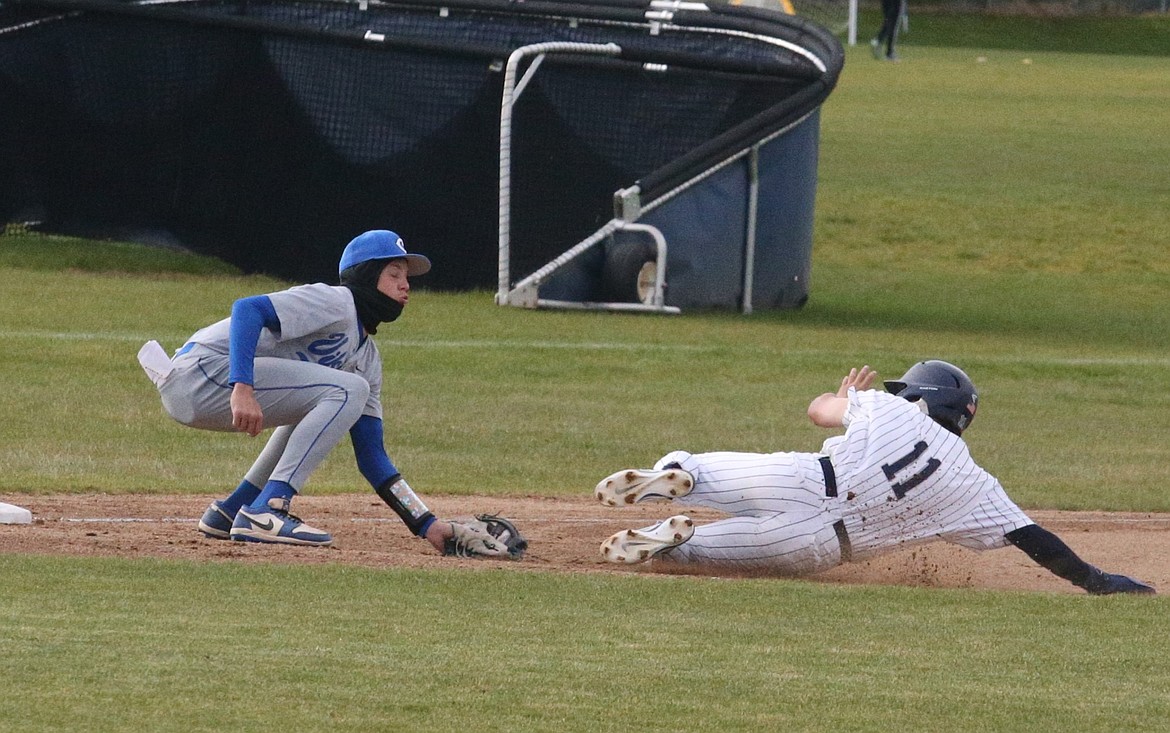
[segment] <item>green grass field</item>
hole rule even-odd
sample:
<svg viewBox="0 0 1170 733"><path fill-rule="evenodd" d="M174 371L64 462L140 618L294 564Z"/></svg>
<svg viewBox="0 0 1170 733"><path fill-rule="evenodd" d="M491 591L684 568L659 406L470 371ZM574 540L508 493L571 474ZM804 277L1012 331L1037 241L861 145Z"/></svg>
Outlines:
<svg viewBox="0 0 1170 733"><path fill-rule="evenodd" d="M1170 56L1170 14L1150 13L1142 16L1118 15L1109 17L1062 15L1050 11L1061 9L1058 4L1033 4L1034 15L1015 16L967 14L939 6L931 7L915 3L908 6L908 29L900 33L897 43L913 57L912 47L965 48L985 51L1004 50L1062 52L1130 56ZM859 16L858 41L862 43L875 36L882 22L879 2L870 7L862 7ZM1024 11L1029 5L1021 2L1016 9Z"/></svg>
<svg viewBox="0 0 1170 733"><path fill-rule="evenodd" d="M753 314L697 313L674 317L497 309L488 293L416 293L404 318L378 334L387 369L388 445L394 459L420 493L579 495L612 469L649 463L668 449L815 450L826 436L804 418L806 404L853 366L868 362L892 378L913 360L935 355L962 363L981 388L981 412L968 436L974 454L1025 508L1170 511L1166 416L1170 400L1170 70L1163 56L916 46L897 65L873 62L866 48L851 49L840 84L824 108L811 300L801 311ZM505 570L444 572L0 556L0 731L407 730L419 729L821 731L1160 731L1170 717L1169 647L1156 624L1165 600L830 585L806 582L688 577L563 575ZM10 234L0 238L0 375L0 497L83 491L217 494L234 485L260 445L244 436L201 433L169 422L133 356L148 337L174 349L196 328L225 315L232 298L285 286L204 261ZM343 446L307 488L317 495L366 490Z"/></svg>

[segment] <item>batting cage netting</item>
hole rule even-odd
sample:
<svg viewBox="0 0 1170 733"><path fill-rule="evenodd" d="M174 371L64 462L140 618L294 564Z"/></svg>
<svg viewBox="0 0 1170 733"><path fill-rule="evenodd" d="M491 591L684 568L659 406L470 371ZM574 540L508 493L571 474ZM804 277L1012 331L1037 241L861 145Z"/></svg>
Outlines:
<svg viewBox="0 0 1170 733"><path fill-rule="evenodd" d="M461 289L505 287L540 268L615 220L615 194L636 201L627 220L667 202L773 136L801 128L814 155L798 155L798 178L815 180L816 112L835 84L844 58L833 34L808 21L776 12L711 3L607 0L585 2L261 0L112 2L101 0L0 0L0 220L34 220L47 232L129 238L154 236L233 263L247 272L265 272L296 281L335 280L337 256L347 240L366 229L391 228L436 264L424 287ZM596 253L573 263L579 272L542 281L555 294L590 301L603 264ZM670 263L686 265L683 245ZM503 251L510 276L500 277ZM721 304L709 293L700 303Z"/></svg>

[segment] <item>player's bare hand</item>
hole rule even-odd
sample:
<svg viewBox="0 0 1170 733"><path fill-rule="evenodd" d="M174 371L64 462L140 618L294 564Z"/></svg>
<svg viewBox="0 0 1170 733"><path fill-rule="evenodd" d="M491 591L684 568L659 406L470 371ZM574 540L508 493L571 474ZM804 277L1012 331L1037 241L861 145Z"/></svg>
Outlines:
<svg viewBox="0 0 1170 733"><path fill-rule="evenodd" d="M849 373L842 379L841 385L837 393L837 397L848 397L848 389L852 387L862 391L869 389L877 377L877 372L871 369L868 365L864 365L860 370L855 368L851 369Z"/></svg>
<svg viewBox="0 0 1170 733"><path fill-rule="evenodd" d="M450 522L442 521L432 522L425 535L425 539L442 555L447 539L453 536L453 530Z"/></svg>
<svg viewBox="0 0 1170 733"><path fill-rule="evenodd" d="M230 400L233 422L233 427L240 432L244 432L253 437L262 432L264 424L263 413L261 406L255 397L252 385L240 383L235 383Z"/></svg>

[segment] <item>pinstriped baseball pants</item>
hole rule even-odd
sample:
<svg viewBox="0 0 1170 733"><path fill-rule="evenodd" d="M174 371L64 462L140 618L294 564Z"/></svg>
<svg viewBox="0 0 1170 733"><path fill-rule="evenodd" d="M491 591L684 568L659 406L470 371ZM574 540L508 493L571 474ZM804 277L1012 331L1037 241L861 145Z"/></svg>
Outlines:
<svg viewBox="0 0 1170 733"><path fill-rule="evenodd" d="M656 470L675 462L694 477L695 485L689 495L673 500L675 504L704 506L733 516L697 527L691 540L659 556L676 562L712 564L731 568L764 570L785 575L805 575L829 569L841 563L840 543L832 525L841 518L837 498L826 497L824 474L816 454L780 452L768 454L721 452L695 454L677 450L659 459Z"/></svg>

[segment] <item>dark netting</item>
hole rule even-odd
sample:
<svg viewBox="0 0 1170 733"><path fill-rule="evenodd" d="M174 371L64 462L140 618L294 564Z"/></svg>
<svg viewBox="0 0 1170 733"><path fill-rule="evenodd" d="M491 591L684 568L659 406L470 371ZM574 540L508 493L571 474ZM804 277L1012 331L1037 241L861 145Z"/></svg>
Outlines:
<svg viewBox="0 0 1170 733"><path fill-rule="evenodd" d="M677 71L665 72L646 71L626 63L570 65L547 61L537 84L528 87L514 111L514 123L512 196L522 212L528 206L549 212L550 216L516 216L512 223L513 240L523 245L512 249L513 274L527 275L602 226L613 215L612 194L616 190L638 180L774 104L796 84L783 81L742 80L723 74L696 75ZM670 114L664 116L659 107L664 96L673 100ZM639 93L650 85L656 90L655 96ZM527 134L528 130L540 130L540 135Z"/></svg>
<svg viewBox="0 0 1170 733"><path fill-rule="evenodd" d="M174 241L238 265L296 280L334 279L337 254L348 239L368 228L395 228L411 249L429 254L437 265L424 284L439 289L494 287L496 279L501 88L504 64L513 48L555 40L621 45L617 59L549 57L515 107L512 194L513 276L524 276L610 219L614 191L641 181L649 190L678 184L758 135L816 107L829 92L841 67L841 49L831 35L803 21L749 9L721 8L699 14L691 26L766 33L827 61L826 70L782 45L705 31L651 30L644 2L556 3L462 2L441 7L422 2L387 5L338 2L186 2L147 6L74 0L11 0L0 4L0 196L0 219L40 221L46 230L87 235ZM364 40L369 33L385 35L384 43Z"/></svg>

